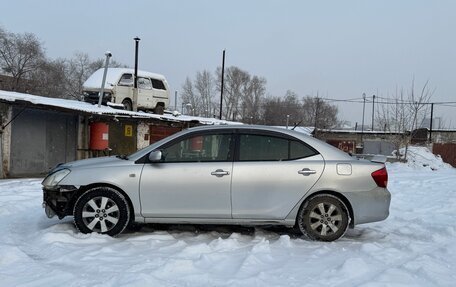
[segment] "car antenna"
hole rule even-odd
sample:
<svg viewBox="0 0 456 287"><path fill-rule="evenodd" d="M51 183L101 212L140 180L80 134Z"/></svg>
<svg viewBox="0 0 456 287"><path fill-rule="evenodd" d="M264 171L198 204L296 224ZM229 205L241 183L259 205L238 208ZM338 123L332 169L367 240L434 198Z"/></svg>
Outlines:
<svg viewBox="0 0 456 287"><path fill-rule="evenodd" d="M294 127L290 130L293 130L302 123L302 120L297 123L295 123Z"/></svg>

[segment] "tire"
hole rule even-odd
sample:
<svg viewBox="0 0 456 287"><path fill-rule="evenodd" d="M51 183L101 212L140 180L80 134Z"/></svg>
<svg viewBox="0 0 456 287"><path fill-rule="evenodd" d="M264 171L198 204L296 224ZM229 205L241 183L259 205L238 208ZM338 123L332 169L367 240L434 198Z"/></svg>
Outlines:
<svg viewBox="0 0 456 287"><path fill-rule="evenodd" d="M154 113L156 114L163 115L164 111L164 106L160 105L157 105L153 110Z"/></svg>
<svg viewBox="0 0 456 287"><path fill-rule="evenodd" d="M127 99L125 99L122 101L122 105L123 105L125 110L132 111L133 109L131 100Z"/></svg>
<svg viewBox="0 0 456 287"><path fill-rule="evenodd" d="M88 233L95 232L112 236L116 236L122 232L126 228L130 221L130 212L127 200L121 193L114 189L107 187L98 187L86 191L79 197L75 204L73 212L74 218L74 222L78 230L83 233Z"/></svg>
<svg viewBox="0 0 456 287"><path fill-rule="evenodd" d="M337 197L327 194L320 195L316 195L305 202L298 214L297 220L297 224L301 232L312 240L327 241L332 241L336 240L344 235L349 225L350 219L348 210L345 204Z"/></svg>

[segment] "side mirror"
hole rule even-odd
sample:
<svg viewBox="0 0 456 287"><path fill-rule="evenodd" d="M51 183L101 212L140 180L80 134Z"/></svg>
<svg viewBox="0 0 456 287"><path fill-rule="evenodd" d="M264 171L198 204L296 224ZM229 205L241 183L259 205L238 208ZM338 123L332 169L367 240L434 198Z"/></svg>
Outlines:
<svg viewBox="0 0 456 287"><path fill-rule="evenodd" d="M149 155L149 161L154 163L159 162L162 160L162 152L159 150L154 150L156 151L152 151Z"/></svg>

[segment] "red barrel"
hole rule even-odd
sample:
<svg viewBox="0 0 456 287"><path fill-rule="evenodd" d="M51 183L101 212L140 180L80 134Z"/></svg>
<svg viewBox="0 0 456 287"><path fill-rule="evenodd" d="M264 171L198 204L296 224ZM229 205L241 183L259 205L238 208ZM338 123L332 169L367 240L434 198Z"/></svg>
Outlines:
<svg viewBox="0 0 456 287"><path fill-rule="evenodd" d="M194 151L201 151L203 148L203 138L202 136L198 136L190 139L191 145L191 150Z"/></svg>
<svg viewBox="0 0 456 287"><path fill-rule="evenodd" d="M104 150L108 148L109 142L109 125L105 123L101 122L93 122L91 123L90 124L90 132L89 149L94 150Z"/></svg>

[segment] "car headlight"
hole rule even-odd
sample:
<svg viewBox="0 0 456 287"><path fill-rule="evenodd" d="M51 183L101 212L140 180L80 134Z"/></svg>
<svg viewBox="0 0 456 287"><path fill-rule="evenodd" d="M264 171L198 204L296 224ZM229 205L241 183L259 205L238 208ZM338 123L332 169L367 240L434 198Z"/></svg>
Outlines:
<svg viewBox="0 0 456 287"><path fill-rule="evenodd" d="M70 172L70 170L68 169L61 169L49 175L43 180L42 185L47 188L51 188L57 186L61 180L63 180Z"/></svg>

